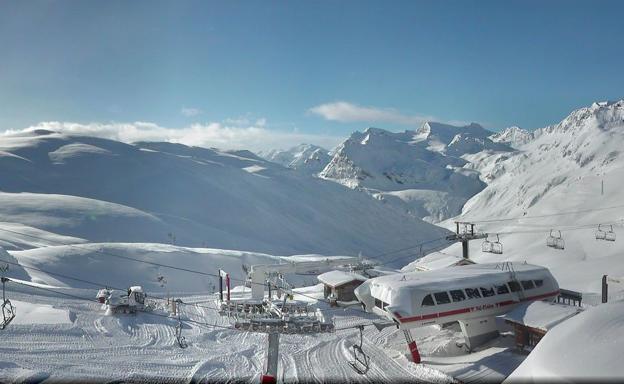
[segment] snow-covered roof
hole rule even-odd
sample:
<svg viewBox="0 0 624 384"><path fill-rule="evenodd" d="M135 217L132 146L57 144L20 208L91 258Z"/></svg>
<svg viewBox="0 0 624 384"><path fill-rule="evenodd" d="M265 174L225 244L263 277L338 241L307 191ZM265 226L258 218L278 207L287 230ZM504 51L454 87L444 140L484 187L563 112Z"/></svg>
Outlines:
<svg viewBox="0 0 624 384"><path fill-rule="evenodd" d="M447 254L440 252L434 252L423 257L419 259L410 266L409 270L417 270L424 271L435 270L452 266L458 265L459 263L474 264L474 261L457 256Z"/></svg>
<svg viewBox="0 0 624 384"><path fill-rule="evenodd" d="M355 293L359 300L370 302L373 298L381 300L406 313L413 313L416 300L419 308L421 296L439 291L446 291L454 289L462 289L473 286L487 286L505 284L510 280L509 270L504 268L501 263L485 263L460 266L454 266L428 271L407 272L373 278L365 282L356 289ZM512 263L516 278L520 280L537 278L555 282L549 270L543 267L524 263ZM553 290L559 287L552 286Z"/></svg>
<svg viewBox="0 0 624 384"><path fill-rule="evenodd" d="M346 272L337 270L333 270L322 274L317 277L319 281L325 284L330 286L335 287L354 281L364 281L368 280L368 278L359 274L350 272Z"/></svg>
<svg viewBox="0 0 624 384"><path fill-rule="evenodd" d="M447 290L456 287L463 287L469 284L482 282L484 278L490 275L501 275L501 282L506 282L509 278L508 273L500 273L504 271L499 263L485 263L462 266L456 266L429 271L400 273L396 274L378 277L370 281L376 285L382 285L389 289L395 290L402 287L409 287L416 286L420 289L433 290ZM513 268L517 275L526 272L545 269L544 267L523 263L513 263Z"/></svg>
<svg viewBox="0 0 624 384"><path fill-rule="evenodd" d="M612 380L620 383L624 375L624 364L622 364L622 345L624 345L624 301L616 301L611 303L599 305L588 309L564 322L550 330L518 368L507 378L506 383L522 382L521 383L554 381L561 382L570 382L579 381L584 382Z"/></svg>
<svg viewBox="0 0 624 384"><path fill-rule="evenodd" d="M583 308L573 306L554 303L550 303L542 301L536 301L534 302L521 304L501 317L504 319L542 330L547 331L551 329L558 324L574 316L583 311Z"/></svg>

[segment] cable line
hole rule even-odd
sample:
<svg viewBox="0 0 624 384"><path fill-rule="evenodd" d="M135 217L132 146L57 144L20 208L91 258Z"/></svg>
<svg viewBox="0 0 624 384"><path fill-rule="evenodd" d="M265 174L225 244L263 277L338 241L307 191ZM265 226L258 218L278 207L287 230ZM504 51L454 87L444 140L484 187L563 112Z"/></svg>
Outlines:
<svg viewBox="0 0 624 384"><path fill-rule="evenodd" d="M523 219L532 219L552 217L569 215L573 214L595 212L614 209L619 208L624 208L624 203L623 205L619 205L608 207L597 208L581 210L573 211L560 212L551 214L535 215L530 215L514 217L482 220L465 220L476 224L483 223L498 222L511 221Z"/></svg>
<svg viewBox="0 0 624 384"><path fill-rule="evenodd" d="M128 256L119 255L104 251L99 249L95 250L80 246L79 244L69 244L54 240L51 240L30 234L22 233L4 228L0 228L0 231L3 231L19 235L27 236L36 239L45 240L65 246L72 247L90 252L93 252L108 256L115 257L135 262L143 263L163 268L167 268L200 275L219 278L218 274L199 271L171 265L133 258ZM419 247L425 244L437 241L444 238L437 238L439 239L428 240L424 242L392 252L388 252L380 255L385 255ZM299 292L291 291L294 294L330 304L329 300L322 299L310 296ZM247 280L231 278L232 281L247 283ZM255 284L264 286L264 284L256 283ZM373 258L381 257L379 255ZM249 283L254 284L254 281Z"/></svg>

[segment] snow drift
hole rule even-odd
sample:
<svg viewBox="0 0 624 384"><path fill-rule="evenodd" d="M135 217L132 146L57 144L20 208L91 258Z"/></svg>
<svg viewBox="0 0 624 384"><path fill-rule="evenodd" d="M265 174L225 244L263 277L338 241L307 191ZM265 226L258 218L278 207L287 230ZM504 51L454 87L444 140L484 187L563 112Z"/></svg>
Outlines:
<svg viewBox="0 0 624 384"><path fill-rule="evenodd" d="M621 347L624 343L624 302L621 301L597 306L567 320L551 329L535 348L527 358L507 379L504 383L553 382L606 381L620 381L624 375L624 370Z"/></svg>

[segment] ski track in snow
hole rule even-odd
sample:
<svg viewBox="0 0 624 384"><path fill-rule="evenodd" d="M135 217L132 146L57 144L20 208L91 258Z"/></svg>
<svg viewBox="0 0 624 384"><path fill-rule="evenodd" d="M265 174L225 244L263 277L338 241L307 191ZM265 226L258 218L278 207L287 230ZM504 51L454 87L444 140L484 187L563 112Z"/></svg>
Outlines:
<svg viewBox="0 0 624 384"><path fill-rule="evenodd" d="M53 380L70 379L130 380L139 382L160 381L182 383L230 380L257 382L265 364L266 335L215 328L184 322L182 334L189 344L184 350L178 347L175 335L177 320L141 313L137 315L106 316L98 304L69 299L10 292L10 298L72 311L75 315L73 324L11 324L2 333L2 343L0 347L0 365L13 368L0 370L0 381L12 380L20 368ZM370 357L371 367L367 375L359 375L347 364L351 357L351 346L359 341L358 329L339 330L335 333L300 336L283 334L280 338L280 355L279 378L286 383L303 380L317 382L336 381L380 382L396 380L422 382L427 381L427 377L419 378L418 374L394 360L381 348L378 332L372 329L365 331L364 350ZM228 320L209 308L215 307L208 296L189 296L181 298L187 305L181 305L181 317L210 324L228 326ZM346 314L335 318L337 328L371 321ZM192 302L201 302L200 307Z"/></svg>

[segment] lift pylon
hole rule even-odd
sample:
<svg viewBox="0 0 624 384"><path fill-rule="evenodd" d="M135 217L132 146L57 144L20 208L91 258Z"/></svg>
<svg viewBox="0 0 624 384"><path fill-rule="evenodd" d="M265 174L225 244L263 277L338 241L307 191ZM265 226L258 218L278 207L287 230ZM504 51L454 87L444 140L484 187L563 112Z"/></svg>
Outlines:
<svg viewBox="0 0 624 384"><path fill-rule="evenodd" d="M456 226L456 233L445 238L450 241L456 241L462 243L462 255L464 259L469 259L469 249L468 244L470 240L482 239L487 238L487 234L479 233L475 232L475 224L468 222L455 222Z"/></svg>

